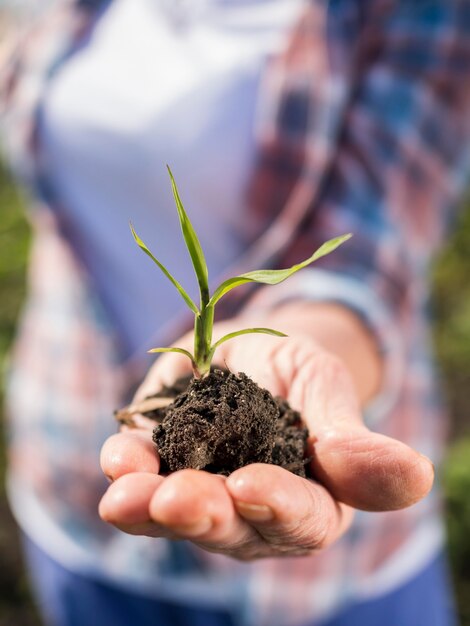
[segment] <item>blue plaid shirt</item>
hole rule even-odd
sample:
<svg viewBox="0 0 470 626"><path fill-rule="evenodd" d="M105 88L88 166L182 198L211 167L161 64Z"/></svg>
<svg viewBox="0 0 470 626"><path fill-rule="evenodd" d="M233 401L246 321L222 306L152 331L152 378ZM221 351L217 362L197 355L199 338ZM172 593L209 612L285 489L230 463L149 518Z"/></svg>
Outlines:
<svg viewBox="0 0 470 626"><path fill-rule="evenodd" d="M377 338L383 352L386 372L382 391L366 412L371 427L409 444L439 462L445 435L446 415L439 398L430 347L427 315L429 263L448 231L468 177L470 136L470 4L467 0L313 0L291 35L289 46L266 67L257 135L258 150L246 204L245 253L238 265L244 271L260 266L285 266L306 257L319 243L342 232L355 232L355 237L319 266L269 290L262 288L226 300L225 316L243 307L271 307L291 297L340 302L358 313ZM54 213L37 146L36 122L40 98L51 75L85 44L110 2L64 2L40 20L12 54L2 72L0 104L4 143L13 165L34 191L38 210L33 213L37 234L30 279L30 295L23 316L12 361L8 400L12 426L10 498L20 524L48 552L69 567L165 597L236 608L249 623L287 626L327 615L352 599L374 597L393 589L430 561L443 542L437 493L408 510L379 514L359 513L351 531L331 548L313 558L268 560L245 565L184 545L127 536L99 523L95 508L104 487L97 462L99 447L109 431L110 415L146 366L123 361L115 325L97 293L66 225Z"/></svg>

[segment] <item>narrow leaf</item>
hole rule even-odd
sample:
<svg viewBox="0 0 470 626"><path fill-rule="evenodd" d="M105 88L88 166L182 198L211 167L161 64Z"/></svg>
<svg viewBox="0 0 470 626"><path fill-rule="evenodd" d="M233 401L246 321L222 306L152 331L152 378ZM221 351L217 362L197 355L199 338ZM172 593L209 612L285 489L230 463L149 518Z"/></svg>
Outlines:
<svg viewBox="0 0 470 626"><path fill-rule="evenodd" d="M182 231L198 282L201 296L201 307L206 305L209 299L208 269L201 245L182 203L173 175L169 166L167 167L170 177L175 201Z"/></svg>
<svg viewBox="0 0 470 626"><path fill-rule="evenodd" d="M170 273L161 262L157 260L155 256L153 255L145 244L140 238L135 231L131 223L130 227L134 238L139 247L149 256L176 288L190 309L196 314L198 313L198 308L190 297L181 285Z"/></svg>
<svg viewBox="0 0 470 626"><path fill-rule="evenodd" d="M184 349L176 347L169 347L167 348L155 348L148 350L148 353L164 353L171 352L178 353L182 354L186 356L190 359L192 363L194 363L194 359L192 354L188 351Z"/></svg>
<svg viewBox="0 0 470 626"><path fill-rule="evenodd" d="M275 285L285 280L298 271L304 268L320 258L330 253L351 237L353 234L347 234L327 241L323 244L306 260L289 268L277 270L255 270L226 280L216 289L210 300L210 305L215 305L218 300L228 292L237 286L251 282Z"/></svg>
<svg viewBox="0 0 470 626"><path fill-rule="evenodd" d="M226 335L213 344L211 348L211 355L218 346L227 341L233 338L241 335L258 333L263 334L267 334L280 337L287 337L287 335L279 331L267 328L261 328L251 328L233 332Z"/></svg>

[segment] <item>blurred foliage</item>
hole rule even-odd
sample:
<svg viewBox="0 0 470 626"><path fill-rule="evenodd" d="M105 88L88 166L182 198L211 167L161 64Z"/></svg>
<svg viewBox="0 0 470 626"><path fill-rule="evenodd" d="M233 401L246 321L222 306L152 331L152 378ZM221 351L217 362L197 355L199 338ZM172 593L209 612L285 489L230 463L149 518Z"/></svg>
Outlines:
<svg viewBox="0 0 470 626"><path fill-rule="evenodd" d="M6 352L12 338L19 309L25 290L25 270L30 237L29 227L21 210L22 202L18 192L11 183L4 170L0 166L0 357L0 366L2 373L5 366ZM6 502L4 486L5 458L5 446L0 444L0 622L0 626L38 626L39 620L29 595L27 580L22 568L17 531ZM3 375L0 379L0 440L3 445L5 435L3 426L4 422L1 410L3 403Z"/></svg>
<svg viewBox="0 0 470 626"><path fill-rule="evenodd" d="M452 446L442 472L442 476L447 502L447 524L449 540L449 551L452 567L462 626L468 626L470 622L470 436L457 442Z"/></svg>
<svg viewBox="0 0 470 626"><path fill-rule="evenodd" d="M467 202L467 209L463 212L452 237L435 266L434 275L434 290L433 299L435 347L443 376L444 387L452 417L452 436L470 434L470 422L468 414L468 403L466 394L470 381L470 202Z"/></svg>
<svg viewBox="0 0 470 626"><path fill-rule="evenodd" d="M444 386L453 415L452 430L455 441L451 446L441 474L447 498L449 547L462 622L462 626L470 626L470 425L467 415L466 392L470 382L470 210L464 212L455 233L435 266L433 308L435 316L434 333L436 348L440 363ZM21 211L23 200L0 165L0 290L0 365L4 368L7 349L13 336L15 323L25 290L25 270L30 237L29 227ZM1 557L0 580L0 626L39 626L39 620L29 597L25 576L21 569L16 529L7 508L4 489L5 447L0 444L0 553ZM0 412L0 437L4 439L3 418ZM0 408L2 391L0 382Z"/></svg>
<svg viewBox="0 0 470 626"><path fill-rule="evenodd" d="M443 385L452 417L451 428L452 443L442 470L442 477L447 503L447 524L449 539L449 550L461 617L462 626L470 626L470 433L469 406L467 395L470 383L470 202L466 201L467 207L463 212L454 233L435 266L433 283L434 341L442 375Z"/></svg>
<svg viewBox="0 0 470 626"><path fill-rule="evenodd" d="M12 184L4 169L0 169L0 209L1 213L0 230L0 278L1 294L0 317L0 366L3 373L8 347L12 338L19 309L25 290L25 270L30 237L29 227L21 210L22 204L18 191ZM3 468L4 464L4 447L0 452ZM4 391L0 382L0 395Z"/></svg>

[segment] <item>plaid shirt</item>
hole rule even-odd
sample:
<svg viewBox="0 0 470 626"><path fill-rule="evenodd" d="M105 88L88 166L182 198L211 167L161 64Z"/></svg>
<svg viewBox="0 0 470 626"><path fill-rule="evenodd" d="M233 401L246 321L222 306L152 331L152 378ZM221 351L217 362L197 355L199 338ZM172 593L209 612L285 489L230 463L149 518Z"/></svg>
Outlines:
<svg viewBox="0 0 470 626"><path fill-rule="evenodd" d="M468 176L470 135L470 2L464 0L317 0L310 3L283 53L273 59L264 76L262 108L257 127L258 155L246 204L245 229L246 252L237 268L246 271L258 266L282 266L306 257L315 246L341 232L352 231L356 236L316 269L307 270L275 288L248 290L230 300L224 316L241 307L271 307L288 298L341 302L358 313L377 338L383 352L386 372L382 391L365 413L372 428L412 445L438 462L445 435L446 416L439 400L426 320L428 264L445 235ZM129 380L137 381L145 364L123 362L115 329L67 235L67 225L54 219L36 145L35 122L41 95L55 69L81 47L110 1L63 2L37 24L3 70L0 102L5 146L12 162L34 190L41 209L32 214L37 231L30 276L30 291L12 360L8 400L13 425L9 487L11 504L24 530L58 560L76 569L164 597L234 608L247 624L297 624L329 614L355 599L376 596L389 591L425 566L443 543L437 493L408 510L377 514L359 513L348 535L320 555L299 559L272 559L244 565L187 545L126 536L98 522L95 508L104 487L97 461L100 445L111 429L110 414L128 392Z"/></svg>

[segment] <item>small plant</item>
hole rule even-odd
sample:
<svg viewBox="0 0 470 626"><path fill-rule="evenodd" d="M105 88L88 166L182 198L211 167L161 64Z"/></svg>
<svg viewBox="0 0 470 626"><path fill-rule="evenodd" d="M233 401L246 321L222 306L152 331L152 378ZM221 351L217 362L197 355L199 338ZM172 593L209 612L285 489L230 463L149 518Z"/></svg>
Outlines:
<svg viewBox="0 0 470 626"><path fill-rule="evenodd" d="M222 282L211 295L209 290L208 267L199 240L184 208L171 169L167 166L183 235L199 285L200 303L199 308L182 286L150 251L131 226L133 236L140 248L149 256L176 288L195 316L194 331L194 354L180 347L154 348L148 352L154 353L173 352L184 354L190 359L195 378L203 378L209 373L212 360L217 347L226 341L241 335L256 333L263 333L280 337L287 337L284 333L268 328L249 328L229 333L212 344L212 336L215 305L226 294L237 286L251 282L274 285L282 282L301 269L334 250L352 235L348 234L330 240L321 245L309 258L289 268L277 270L256 270L230 278Z"/></svg>

